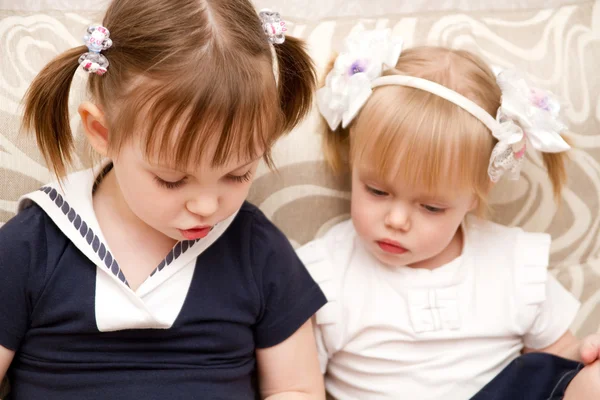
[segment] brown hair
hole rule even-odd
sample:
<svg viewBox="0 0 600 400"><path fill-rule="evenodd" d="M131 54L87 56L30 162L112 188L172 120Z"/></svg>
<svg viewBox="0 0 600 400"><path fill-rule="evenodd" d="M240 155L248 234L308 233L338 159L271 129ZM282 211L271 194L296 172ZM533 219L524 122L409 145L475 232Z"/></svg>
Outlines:
<svg viewBox="0 0 600 400"><path fill-rule="evenodd" d="M313 64L300 40L288 36L283 44L272 46L265 35L256 12L249 0L113 0L102 23L109 31L114 46L102 52L111 63L104 76L90 75L88 85L91 95L106 115L109 134L109 151L118 151L121 145L142 128L146 157L158 151L160 159L166 159L178 166L187 166L199 160L207 143L217 143L212 161L213 165L221 165L234 155L247 159L257 156L257 151L265 151L264 160L271 166L270 148L277 139L296 125L310 109L316 77ZM68 115L69 89L81 55L88 51L84 45L67 51L50 62L34 80L25 97L24 128L35 132L38 144L46 160L58 177L64 176L72 160L73 142ZM277 66L277 83L274 71L274 59Z"/></svg>
<svg viewBox="0 0 600 400"><path fill-rule="evenodd" d="M487 208L487 196L491 186L487 171L491 152L497 141L483 123L455 104L429 92L408 87L392 85L376 88L363 108L346 130L340 127L334 132L323 122L325 133L323 139L325 156L335 171L346 171L352 163L367 160L382 178L389 181L399 177L409 184L419 185L430 191L466 188L473 190L479 202L478 214L483 215ZM404 51L395 68L384 74L409 75L429 80L449 88L472 100L492 115L496 115L501 101L501 92L492 71L480 58L470 52L439 47L417 47ZM566 180L565 153L544 153L543 158L557 199Z"/></svg>

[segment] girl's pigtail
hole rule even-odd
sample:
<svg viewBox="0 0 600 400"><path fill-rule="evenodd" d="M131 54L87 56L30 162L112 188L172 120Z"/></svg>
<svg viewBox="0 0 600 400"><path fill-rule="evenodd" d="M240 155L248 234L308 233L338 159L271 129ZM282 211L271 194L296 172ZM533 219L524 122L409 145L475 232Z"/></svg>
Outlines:
<svg viewBox="0 0 600 400"><path fill-rule="evenodd" d="M81 55L88 51L85 45L69 50L53 59L36 77L29 88L25 96L25 108L23 120L23 128L27 131L34 130L38 145L48 165L59 178L65 176L68 167L72 161L73 139L69 119L69 92L74 75L79 65L78 60Z"/></svg>
<svg viewBox="0 0 600 400"><path fill-rule="evenodd" d="M348 128L345 129L340 126L333 132L323 117L321 123L323 135L322 144L325 159L334 172L339 173L347 172L349 168L349 155L350 151L349 130Z"/></svg>
<svg viewBox="0 0 600 400"><path fill-rule="evenodd" d="M280 44L274 45L276 53L279 73L279 79L278 81L280 105L285 117L284 131L288 131L295 127L306 115L310 111L314 92L316 85L316 73L314 65L305 48L305 43L301 40L293 37L287 36L284 42Z"/></svg>
<svg viewBox="0 0 600 400"><path fill-rule="evenodd" d="M567 152L553 153L546 153L542 153L543 161L547 170L548 175L552 183L554 196L556 201L559 202L560 200L562 190L567 180L566 162L568 158ZM568 144L572 146L569 140L563 136L563 138Z"/></svg>
<svg viewBox="0 0 600 400"><path fill-rule="evenodd" d="M349 138L349 128L343 128L341 123L336 130L331 130L326 120L321 115L322 146L325 159L334 172L339 173L347 172L349 168L350 141ZM333 68L337 55L337 53L330 61L324 72L323 77L326 77ZM318 86L322 87L326 84L324 81Z"/></svg>

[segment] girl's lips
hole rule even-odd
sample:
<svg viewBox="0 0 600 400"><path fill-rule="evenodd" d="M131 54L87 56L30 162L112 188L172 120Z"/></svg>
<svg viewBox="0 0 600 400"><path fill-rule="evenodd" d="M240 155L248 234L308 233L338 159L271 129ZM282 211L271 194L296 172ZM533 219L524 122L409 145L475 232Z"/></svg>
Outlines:
<svg viewBox="0 0 600 400"><path fill-rule="evenodd" d="M183 237L188 240L196 240L201 239L207 236L210 231L211 231L212 227L208 226L210 227L204 227L194 228L186 230L179 230Z"/></svg>
<svg viewBox="0 0 600 400"><path fill-rule="evenodd" d="M408 251L407 249L403 247L398 243L394 241L388 240L379 240L381 241L377 241L378 246L384 251L389 253L399 255L397 254L402 254Z"/></svg>

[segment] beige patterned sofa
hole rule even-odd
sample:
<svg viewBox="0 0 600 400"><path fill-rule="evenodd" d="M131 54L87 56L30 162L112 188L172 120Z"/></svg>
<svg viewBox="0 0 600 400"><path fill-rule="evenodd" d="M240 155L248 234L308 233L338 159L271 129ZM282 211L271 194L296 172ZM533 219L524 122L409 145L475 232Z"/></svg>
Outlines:
<svg viewBox="0 0 600 400"><path fill-rule="evenodd" d="M477 52L490 62L503 67L515 66L527 72L534 82L559 94L565 101L565 114L572 131L571 138L576 148L571 153L569 183L559 208L553 202L550 183L544 176L541 160L535 156L529 158L521 180L516 183L503 182L493 190L494 220L521 226L530 231L543 231L551 233L553 240L551 267L562 283L582 301L583 306L572 328L580 335L598 331L600 324L600 1L531 1L537 7L549 5L553 8L521 9L494 8L486 11L479 1L476 11L451 10L460 1L422 2L428 7L443 6L444 11L417 12L413 5L409 12L388 9L385 2L327 0L319 2L335 11L336 2L346 5L341 16L325 17L309 7L292 6L284 0L280 4L299 13L285 15L291 22L291 33L307 40L311 53L320 69L326 64L333 50L339 49L342 38L360 22L369 27L388 27L404 37L406 45L435 44L467 49ZM0 1L0 225L14 214L19 196L38 187L51 177L31 138L19 133L20 100L31 80L44 64L59 52L80 44L80 38L88 24L97 21L100 13L83 8L73 11L34 11L23 9L21 1ZM347 183L336 181L321 160L317 112L313 111L310 118L276 146L275 160L280 170L273 173L262 167L251 192L251 198L288 236L295 246L300 245L325 232L329 226L347 217L349 209ZM91 159L78 132L78 167L89 165ZM84 95L82 89L85 75L77 74L72 97L73 105ZM73 125L79 133L79 122L73 109ZM258 1L260 6L267 2L275 9L275 1ZM361 19L350 14L360 12Z"/></svg>

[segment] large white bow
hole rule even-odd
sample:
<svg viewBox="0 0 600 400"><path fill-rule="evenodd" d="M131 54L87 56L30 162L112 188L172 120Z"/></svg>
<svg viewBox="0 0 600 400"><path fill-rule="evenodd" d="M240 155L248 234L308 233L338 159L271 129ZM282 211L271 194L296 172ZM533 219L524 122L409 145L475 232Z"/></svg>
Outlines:
<svg viewBox="0 0 600 400"><path fill-rule="evenodd" d="M560 134L568 128L560 119L560 104L557 98L548 91L530 86L525 76L515 70L501 71L497 76L497 82L502 92L502 102L497 114L496 119L499 124L497 129L492 130L492 134L498 141L491 155L488 170L491 180L495 182L506 172L510 173L509 178L518 179L527 143L540 152L555 153L571 149Z"/></svg>
<svg viewBox="0 0 600 400"><path fill-rule="evenodd" d="M331 71L326 78L325 86L317 91L317 103L319 110L327 122L331 130L335 130L341 125L345 129L367 101L374 87L393 84L418 88L440 96L458 105L483 122L498 141L491 154L488 171L491 180L497 182L507 171L512 179L518 178L528 142L536 150L549 153L561 152L571 148L560 135L568 127L559 119L560 104L556 97L550 92L530 86L523 75L513 70L501 71L496 78L502 93L501 105L495 118L477 104L458 93L436 83L419 78L397 75L381 77L384 69L394 68L400 56L402 48L402 39L392 36L390 29L366 31L363 26L359 26L345 41L345 50L337 58Z"/></svg>
<svg viewBox="0 0 600 400"><path fill-rule="evenodd" d="M331 129L336 130L341 123L343 128L347 127L366 102L372 92L371 82L382 74L385 68L394 68L402 51L402 40L397 37L392 37L390 29L368 31L361 25L345 40L345 51L339 54L332 70L326 77L325 86L317 91L317 106Z"/></svg>

